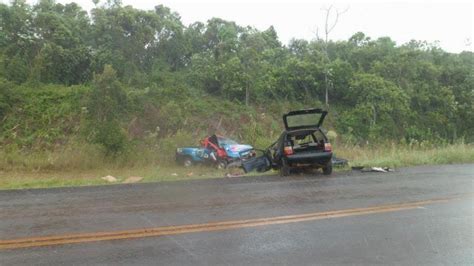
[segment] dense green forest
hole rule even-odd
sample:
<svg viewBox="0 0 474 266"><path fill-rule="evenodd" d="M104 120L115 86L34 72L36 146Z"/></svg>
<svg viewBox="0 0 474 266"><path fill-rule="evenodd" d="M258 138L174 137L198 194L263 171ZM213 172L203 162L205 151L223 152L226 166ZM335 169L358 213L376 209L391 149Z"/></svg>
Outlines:
<svg viewBox="0 0 474 266"><path fill-rule="evenodd" d="M102 146L107 153L115 153L139 145L166 147L189 142L210 132L217 131L260 146L272 140L282 129L281 114L293 108L320 107L329 109L330 115L325 127L335 132L339 142L362 144L390 141L396 143L474 141L474 65L472 52L450 53L420 40L398 45L388 37L373 39L358 31L346 41L301 40L295 39L286 44L281 43L273 26L263 31L219 18L184 26L179 15L161 4L153 10L140 10L113 0L105 4L96 2L96 7L87 12L75 3L63 5L50 0L43 0L32 6L21 0L15 0L9 4L0 4L0 144L3 149L40 150L61 148L72 141ZM328 106L325 101L326 87L328 92Z"/></svg>

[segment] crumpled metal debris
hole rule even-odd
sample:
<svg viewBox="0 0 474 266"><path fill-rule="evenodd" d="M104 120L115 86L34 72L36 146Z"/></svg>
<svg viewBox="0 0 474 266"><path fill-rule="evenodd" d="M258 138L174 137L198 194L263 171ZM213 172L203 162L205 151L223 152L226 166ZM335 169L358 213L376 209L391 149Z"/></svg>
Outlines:
<svg viewBox="0 0 474 266"><path fill-rule="evenodd" d="M229 178L236 177L244 176L243 175L242 173L234 174L230 173L226 173L225 176L225 177Z"/></svg>
<svg viewBox="0 0 474 266"><path fill-rule="evenodd" d="M385 173L390 172L394 172L395 170L391 168L387 167L368 167L358 166L354 166L353 165L352 170L359 170L362 172L380 172Z"/></svg>
<svg viewBox="0 0 474 266"><path fill-rule="evenodd" d="M348 164L348 160L347 159L339 158L338 158L335 156L332 157L332 162L333 166L346 166Z"/></svg>

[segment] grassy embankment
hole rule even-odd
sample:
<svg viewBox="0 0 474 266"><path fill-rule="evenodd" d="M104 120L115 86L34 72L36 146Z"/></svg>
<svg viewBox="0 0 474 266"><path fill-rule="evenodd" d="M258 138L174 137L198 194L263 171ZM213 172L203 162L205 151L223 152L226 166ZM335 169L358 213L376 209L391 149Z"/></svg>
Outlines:
<svg viewBox="0 0 474 266"><path fill-rule="evenodd" d="M60 152L48 152L24 154L14 153L2 154L0 162L0 178L0 189L38 188L111 184L99 178L108 175L116 176L119 183L131 176L139 176L144 178L141 182L148 182L182 180L225 177L225 171L215 169L211 167L199 166L188 168L176 166L171 159L159 161L157 157L148 151L126 157L119 157L112 160L105 158L87 147L83 147L74 151L70 149L66 149ZM461 143L436 147L423 147L423 145L386 145L375 147L363 147L340 145L335 148L336 156L349 159L350 165L402 167L406 166L461 163L474 163L474 145Z"/></svg>
<svg viewBox="0 0 474 266"><path fill-rule="evenodd" d="M259 148L265 148L277 139L282 129L281 114L297 109L321 106L318 102L305 103L284 101L263 105L265 107L247 106L229 101L219 100L209 97L194 98L186 96L181 96L161 90L146 95L145 99L154 99L151 103L143 104L142 94L130 93L130 113L122 118L122 128L126 131L127 141L123 150L115 156L106 156L102 146L87 141L86 113L83 108L86 104L87 87L78 86L66 88L52 85L41 88L17 87L16 91L20 95L12 100L15 107L10 109L0 124L0 189L52 187L109 184L100 178L107 175L117 176L119 183L130 176L139 176L144 178L141 182L163 181L223 177L226 173L209 167L182 168L174 164L174 153L177 146L196 145L198 139L214 132L229 136ZM338 126L340 111L334 108L324 122L324 126L341 134L329 134L337 156L348 159L352 165L401 167L406 166L428 164L474 163L474 145L462 143L454 144L432 144L440 141L430 141L412 144L393 144L385 140L372 140L370 145L359 146L348 143L358 143L346 133L340 132L345 126ZM158 132L154 129L158 126L162 129ZM372 143L383 143L378 145Z"/></svg>

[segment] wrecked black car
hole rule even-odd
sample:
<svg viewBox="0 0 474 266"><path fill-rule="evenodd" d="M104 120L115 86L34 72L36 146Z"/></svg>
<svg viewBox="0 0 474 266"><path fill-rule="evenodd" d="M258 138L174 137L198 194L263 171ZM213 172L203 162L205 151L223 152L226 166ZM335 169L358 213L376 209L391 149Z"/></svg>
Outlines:
<svg viewBox="0 0 474 266"><path fill-rule="evenodd" d="M320 109L308 109L306 110L291 111L283 116L283 120L286 130L282 132L278 140L265 150L262 155L243 163L242 166L245 172L249 172L255 170L262 172L272 169L279 170L282 176L288 176L293 168L321 168L324 175L330 175L332 172L332 147L323 131L320 128L328 112Z"/></svg>

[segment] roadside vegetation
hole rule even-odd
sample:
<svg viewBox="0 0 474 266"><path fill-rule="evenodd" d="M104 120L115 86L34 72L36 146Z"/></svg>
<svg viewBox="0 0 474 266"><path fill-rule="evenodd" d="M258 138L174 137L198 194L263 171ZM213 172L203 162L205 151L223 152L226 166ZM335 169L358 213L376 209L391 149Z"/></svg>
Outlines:
<svg viewBox="0 0 474 266"><path fill-rule="evenodd" d="M0 5L0 187L7 188L56 186L105 183L97 177L104 175L141 175L145 181L222 176L222 172L203 169L183 169L173 166L175 147L196 144L200 138L213 133L226 135L259 148L265 148L275 140L283 128L281 115L289 110L317 107L328 109L330 114L323 126L328 130L338 156L349 159L352 165L389 166L399 167L408 165L474 162L474 90L473 52L447 53L434 44L414 40L404 44L397 44L388 37L372 39L359 31L346 41L292 40L287 46L281 43L273 27L262 31L217 18L184 26L178 14L161 5L152 10L139 10L112 0L96 6L89 14L74 3L63 5L50 0L42 0L32 6L21 0L15 0L8 4ZM327 87L329 103L324 102Z"/></svg>
<svg viewBox="0 0 474 266"><path fill-rule="evenodd" d="M196 166L188 168L174 165L172 157L160 157L153 154L157 151L143 146L141 152L111 159L107 157L99 150L94 150L93 146L87 147L77 146L74 153L70 149L22 154L15 152L0 153L0 158L4 158L0 163L0 189L36 188L114 184L100 178L111 174L118 179L116 183L122 183L127 177L134 176L144 177L141 182L170 181L215 178L223 178L233 170L220 170L206 166ZM352 166L379 166L396 168L410 166L421 165L474 163L474 145L462 143L438 145L416 144L404 144L386 143L385 145L365 146L341 144L335 148L336 156L349 159L349 166L342 168L336 168L335 171L347 171ZM265 174L277 174L271 170ZM242 172L237 170L237 174Z"/></svg>

